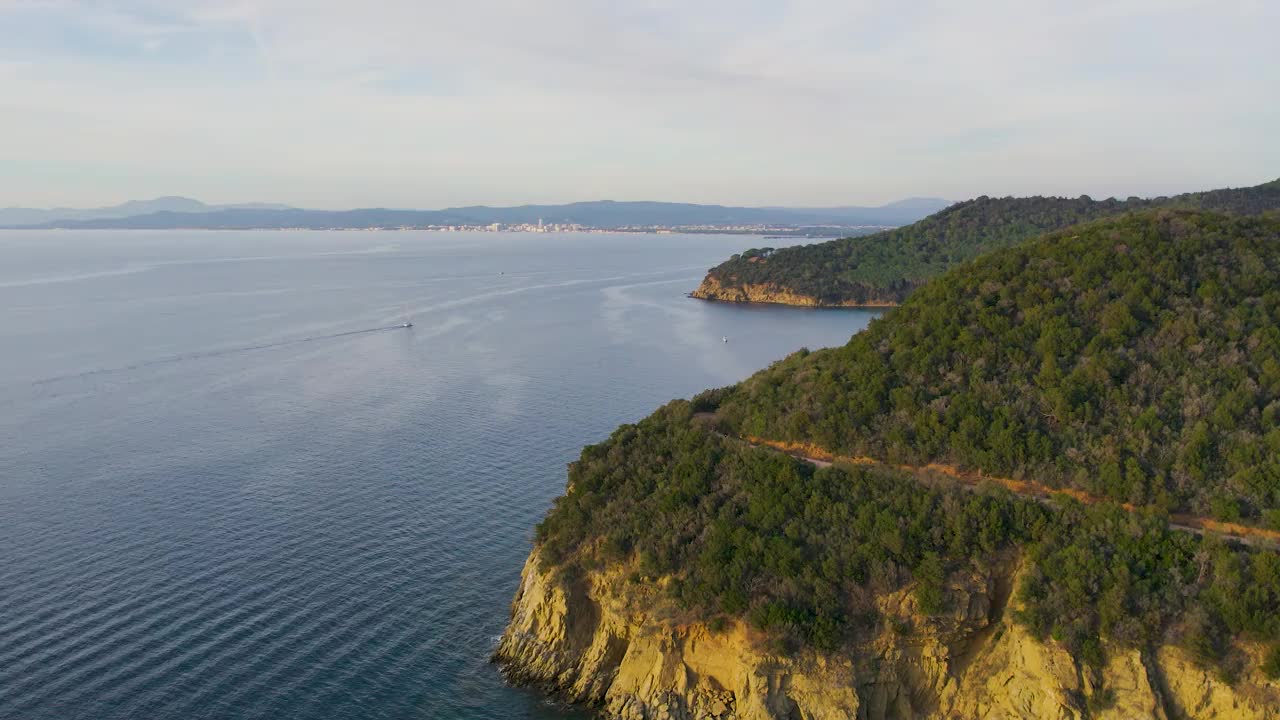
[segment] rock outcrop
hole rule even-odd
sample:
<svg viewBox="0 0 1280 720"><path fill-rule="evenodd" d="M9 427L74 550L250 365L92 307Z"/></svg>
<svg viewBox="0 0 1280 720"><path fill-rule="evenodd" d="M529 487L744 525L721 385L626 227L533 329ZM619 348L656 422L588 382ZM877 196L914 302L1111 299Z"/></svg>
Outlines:
<svg viewBox="0 0 1280 720"><path fill-rule="evenodd" d="M894 307L899 303L891 297L871 298L866 301L855 301L825 302L818 298L800 294L774 284L751 284L747 283L723 284L715 275L707 275L699 286L688 296L700 299L725 302L778 304L807 307L860 307L877 308Z"/></svg>
<svg viewBox="0 0 1280 720"><path fill-rule="evenodd" d="M950 579L948 612L933 616L921 616L908 589L875 600L885 627L861 639L843 653L779 652L768 639L741 623L730 622L720 629L684 620L661 600L655 584L630 581L620 572L571 577L543 567L536 550L525 565L509 625L493 658L513 682L537 685L565 699L599 708L605 717L629 720L918 720L929 718L1163 719L1196 718L1255 720L1280 720L1280 685L1251 672L1229 685L1196 666L1180 649L1168 645L1153 653L1113 649L1102 671L1083 667L1058 643L1037 641L1006 616L1017 563L994 573Z"/></svg>

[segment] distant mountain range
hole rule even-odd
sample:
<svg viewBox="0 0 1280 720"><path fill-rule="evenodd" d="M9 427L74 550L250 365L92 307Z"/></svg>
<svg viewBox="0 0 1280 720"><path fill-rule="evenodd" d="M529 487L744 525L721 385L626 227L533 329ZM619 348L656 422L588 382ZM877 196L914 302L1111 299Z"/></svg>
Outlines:
<svg viewBox="0 0 1280 720"><path fill-rule="evenodd" d="M130 201L112 206L86 209L64 208L39 209L33 208L0 208L0 226L30 226L110 219L120 219L157 213L206 213L227 210L273 210L288 209L287 204L253 203L226 205L209 205L194 199L175 196L167 196L150 200Z"/></svg>
<svg viewBox="0 0 1280 720"><path fill-rule="evenodd" d="M596 228L765 225L774 226L896 226L911 223L949 205L948 201L935 198L912 198L876 207L787 208L781 207L739 207L679 203L595 201L556 205L527 205L515 207L470 206L437 210L360 209L340 211L312 210L260 203L216 206L181 197L166 197L148 201L134 201L106 208L41 210L20 208L0 209L0 227L103 229L194 229L361 228L439 225L537 224L577 224Z"/></svg>

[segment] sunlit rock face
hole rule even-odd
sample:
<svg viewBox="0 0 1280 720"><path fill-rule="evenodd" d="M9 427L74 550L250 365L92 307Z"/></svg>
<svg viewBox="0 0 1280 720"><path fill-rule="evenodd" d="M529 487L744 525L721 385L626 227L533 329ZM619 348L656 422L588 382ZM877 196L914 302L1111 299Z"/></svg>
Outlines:
<svg viewBox="0 0 1280 720"><path fill-rule="evenodd" d="M493 658L513 682L540 686L559 697L598 708L606 717L624 720L920 720L932 718L1057 718L1061 719L1196 718L1280 719L1280 685L1251 670L1230 685L1194 665L1180 649L1167 645L1152 653L1112 649L1104 669L1085 668L1054 642L1041 643L1009 618L1019 564L949 580L947 612L927 617L918 611L910 587L876 599L886 627L837 653L800 652L781 654L765 636L736 621L718 629L686 620L662 602L660 589L627 581L622 570L569 578L543 567L536 549L526 562L509 625Z"/></svg>

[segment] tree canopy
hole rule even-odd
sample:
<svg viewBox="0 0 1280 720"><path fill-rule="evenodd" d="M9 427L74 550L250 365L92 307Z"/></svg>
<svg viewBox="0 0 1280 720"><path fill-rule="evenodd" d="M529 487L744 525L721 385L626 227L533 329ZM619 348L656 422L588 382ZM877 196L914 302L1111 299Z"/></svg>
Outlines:
<svg viewBox="0 0 1280 720"><path fill-rule="evenodd" d="M737 434L812 443L841 455L868 456L905 464L948 463L1007 477L1027 477L1136 504L1149 504L1232 520L1275 521L1280 498L1280 221L1184 211L1150 211L1083 225L982 257L932 282L841 348L795 354L723 394L718 413Z"/></svg>

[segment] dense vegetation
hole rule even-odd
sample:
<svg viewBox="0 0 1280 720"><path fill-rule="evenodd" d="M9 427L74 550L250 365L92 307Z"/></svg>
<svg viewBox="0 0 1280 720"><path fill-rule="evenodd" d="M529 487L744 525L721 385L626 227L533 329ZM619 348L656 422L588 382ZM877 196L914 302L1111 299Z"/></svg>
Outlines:
<svg viewBox="0 0 1280 720"><path fill-rule="evenodd" d="M920 611L936 614L949 608L948 587L960 571L991 567L1015 547L1033 563L1020 589L1018 620L1039 636L1057 638L1088 663L1101 663L1106 645L1143 646L1178 638L1196 657L1229 673L1242 659L1232 648L1238 637L1273 643L1264 668L1280 672L1280 556L1170 530L1167 511L1184 507L1249 519L1276 518L1280 492L1280 219L1236 219L1210 213L1155 211L1085 225L981 258L935 281L841 348L795 354L740 384L673 403L585 451L570 471L570 489L537 530L546 562L566 569L633 563L639 580L666 576L672 599L698 617L741 616L785 641L831 648L884 621L874 613L873 596L910 585ZM779 453L749 446L734 435L816 443L839 453L910 463L952 462L1004 475L1032 475L1139 505L1132 513L1116 503L1043 505L994 488L972 492L949 486L924 487L913 477L881 468L845 466L818 470Z"/></svg>
<svg viewBox="0 0 1280 720"><path fill-rule="evenodd" d="M1174 207L1252 215L1280 208L1280 179L1259 186L1194 193L1165 198L1094 201L1086 196L1074 199L1046 197L1000 198L982 197L957 204L906 227L869 236L836 240L812 245L780 249L766 248L749 250L712 269L708 275L724 286L774 285L797 294L815 298L825 304L901 302L915 288L949 268L995 249L1008 247L1041 234L1084 222L1152 208Z"/></svg>
<svg viewBox="0 0 1280 720"><path fill-rule="evenodd" d="M924 488L904 473L864 466L817 469L782 454L753 447L711 431L694 419L695 404L677 400L638 424L622 426L606 442L586 448L569 473L571 489L537 529L545 561L562 567L592 569L619 563L636 563L636 581L669 576L671 600L703 619L737 615L772 633L785 649L805 642L828 650L887 621L898 633L912 631L876 614L873 597L911 584L920 612L934 614L952 610L947 590L951 573L989 569L1011 545L1023 546L1035 565L1019 592L1025 608L1017 618L1039 636L1061 640L1086 663L1102 664L1104 641L1126 647L1149 646L1168 635L1184 637L1186 646L1207 665L1227 667L1242 660L1231 652L1234 636L1263 641L1280 639L1280 555L1270 551L1252 552L1172 531L1159 512L1128 513L1115 505L1050 508L995 487L972 493L955 487Z"/></svg>
<svg viewBox="0 0 1280 720"><path fill-rule="evenodd" d="M721 395L718 414L736 434L813 443L843 455L865 455L902 464L950 463L1005 477L1029 477L1126 502L1275 525L1280 529L1280 221L1178 211L1151 211L1081 226L980 258L924 287L900 307L840 348L793 355Z"/></svg>

